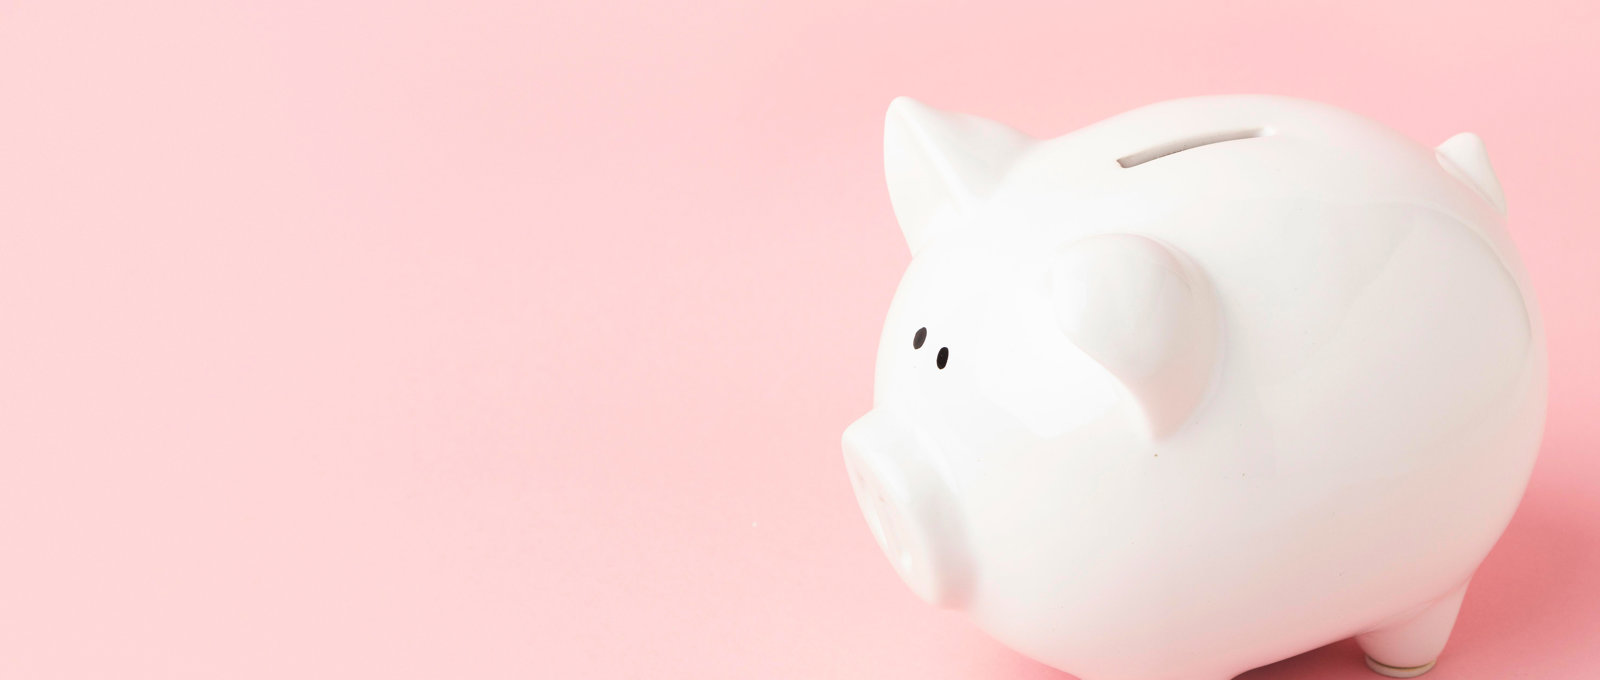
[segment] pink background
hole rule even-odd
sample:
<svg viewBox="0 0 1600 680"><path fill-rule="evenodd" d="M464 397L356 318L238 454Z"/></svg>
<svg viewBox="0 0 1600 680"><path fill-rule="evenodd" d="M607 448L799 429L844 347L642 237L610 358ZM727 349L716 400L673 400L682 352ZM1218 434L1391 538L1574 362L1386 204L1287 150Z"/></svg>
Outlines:
<svg viewBox="0 0 1600 680"><path fill-rule="evenodd" d="M895 94L997 118L1039 135L1061 133L1135 106L1187 94L1266 91L1320 99L1370 115L1430 144L1467 129L1488 140L1548 323L1552 376L1549 430L1526 503L1470 590L1455 637L1433 679L1588 678L1600 673L1600 313L1594 197L1600 193L1600 11L1590 2L1451 3L1435 11L1388 1L1185 3L688 3L603 6L528 2L171 4L6 3L0 10L0 676L11 678L565 677L668 678L1062 678L986 639L961 616L924 607L897 580L858 515L837 452L839 431L868 406L878 325L908 256L892 217L880 170L882 110ZM1245 675L1248 680L1371 677L1347 641Z"/></svg>

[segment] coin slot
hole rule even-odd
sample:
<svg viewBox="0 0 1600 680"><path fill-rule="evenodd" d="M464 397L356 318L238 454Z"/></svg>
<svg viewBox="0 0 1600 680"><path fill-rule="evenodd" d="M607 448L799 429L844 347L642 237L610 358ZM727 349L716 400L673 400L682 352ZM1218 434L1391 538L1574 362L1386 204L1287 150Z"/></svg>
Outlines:
<svg viewBox="0 0 1600 680"><path fill-rule="evenodd" d="M1122 168L1129 168L1184 151L1212 144L1268 136L1275 132L1270 128L1258 127L1247 129L1212 133L1188 138L1151 148L1119 158L1117 162Z"/></svg>

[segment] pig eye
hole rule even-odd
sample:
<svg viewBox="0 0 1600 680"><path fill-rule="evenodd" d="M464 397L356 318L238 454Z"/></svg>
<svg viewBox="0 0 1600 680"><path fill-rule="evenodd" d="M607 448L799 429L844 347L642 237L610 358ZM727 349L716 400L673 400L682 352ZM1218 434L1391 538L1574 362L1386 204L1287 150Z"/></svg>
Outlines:
<svg viewBox="0 0 1600 680"><path fill-rule="evenodd" d="M946 367L949 355L949 351L947 347L941 347L937 355L936 360L937 368L942 369Z"/></svg>
<svg viewBox="0 0 1600 680"><path fill-rule="evenodd" d="M924 344L928 330L924 327L918 329L914 335L913 342L913 349L919 349Z"/></svg>

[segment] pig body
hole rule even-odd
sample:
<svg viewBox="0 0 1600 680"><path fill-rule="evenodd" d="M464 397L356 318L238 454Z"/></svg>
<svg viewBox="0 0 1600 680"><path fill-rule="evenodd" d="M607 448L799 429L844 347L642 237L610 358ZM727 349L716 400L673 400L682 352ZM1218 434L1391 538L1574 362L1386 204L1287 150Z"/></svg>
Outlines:
<svg viewBox="0 0 1600 680"><path fill-rule="evenodd" d="M902 578L929 602L967 611L986 632L1022 653L1088 680L1218 680L1343 638L1357 637L1373 671L1402 678L1428 671L1443 648L1470 577L1510 520L1531 472L1544 423L1546 370L1542 325L1503 219L1504 201L1480 141L1466 134L1430 149L1364 118L1328 106L1285 98L1241 96L1178 100L1136 110L1053 140L1033 139L993 122L897 100L890 108L885 147L890 195L914 257L889 310L879 349L873 409L844 433L846 465L869 526Z"/></svg>

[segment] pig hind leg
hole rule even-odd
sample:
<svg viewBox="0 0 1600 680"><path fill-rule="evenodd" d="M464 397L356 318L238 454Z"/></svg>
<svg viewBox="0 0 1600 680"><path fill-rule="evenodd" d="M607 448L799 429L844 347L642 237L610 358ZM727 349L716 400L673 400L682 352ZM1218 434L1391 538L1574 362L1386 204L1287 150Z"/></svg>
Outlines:
<svg viewBox="0 0 1600 680"><path fill-rule="evenodd" d="M1370 669L1384 676L1399 678L1413 678L1431 670L1446 643L1455 622L1466 587L1464 586L1420 609L1413 615L1357 636L1357 642L1366 655L1366 662Z"/></svg>

